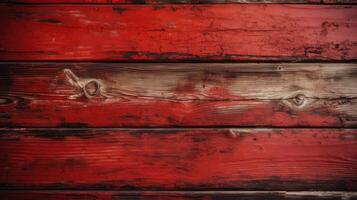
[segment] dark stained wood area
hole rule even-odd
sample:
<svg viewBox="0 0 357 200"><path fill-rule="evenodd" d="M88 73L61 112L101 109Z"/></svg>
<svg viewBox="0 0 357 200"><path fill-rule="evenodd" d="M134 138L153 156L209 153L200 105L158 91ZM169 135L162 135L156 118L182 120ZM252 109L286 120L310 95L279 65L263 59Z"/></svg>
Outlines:
<svg viewBox="0 0 357 200"><path fill-rule="evenodd" d="M357 7L353 5L321 5L245 4L157 5L104 5L100 6L82 5L23 5L1 4L0 9L0 22L5 28L0 29L0 60L7 61L42 61L46 60L87 61L218 61L322 61L348 61L357 60Z"/></svg>
<svg viewBox="0 0 357 200"><path fill-rule="evenodd" d="M269 191L194 191L171 191L173 192L165 191L128 191L124 192L102 191L28 191L8 191L6 192L0 192L0 194L3 200L12 200L16 199L27 200L36 200L40 199L53 200L95 200L132 200L136 199L147 200L161 200L165 199L178 200L238 200L260 200L264 199L271 200L352 200L357 198L357 192L297 192Z"/></svg>
<svg viewBox="0 0 357 200"><path fill-rule="evenodd" d="M0 68L0 126L45 127L133 127L234 126L262 126L289 127L293 126L355 127L357 123L357 99L357 64L311 64L307 63L295 64L282 63L250 64L234 64L230 63L216 64L158 64L108 63L1 63Z"/></svg>
<svg viewBox="0 0 357 200"><path fill-rule="evenodd" d="M357 129L221 129L214 129L0 129L0 184L2 188L15 189L114 189L122 190L135 189L166 189L170 190L181 189L195 190L200 189L226 189L224 188L255 190L357 190Z"/></svg>

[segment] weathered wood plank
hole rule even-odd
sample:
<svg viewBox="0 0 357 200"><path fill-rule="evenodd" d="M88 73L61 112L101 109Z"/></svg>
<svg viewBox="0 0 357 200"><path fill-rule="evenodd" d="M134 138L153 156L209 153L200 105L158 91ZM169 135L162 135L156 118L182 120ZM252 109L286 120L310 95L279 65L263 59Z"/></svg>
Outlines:
<svg viewBox="0 0 357 200"><path fill-rule="evenodd" d="M17 199L26 200L37 200L41 199L52 200L78 200L82 199L109 200L115 199L116 200L131 200L135 199L148 200L178 199L183 200L189 200L193 199L198 200L237 200L235 199L244 200L260 200L264 199L275 200L352 200L357 198L357 192L311 192L307 191L299 192L271 191L171 191L128 191L124 192L112 191L1 191L0 194L3 200L13 200Z"/></svg>
<svg viewBox="0 0 357 200"><path fill-rule="evenodd" d="M11 3L39 3L37 4L44 3L48 4L51 3L67 3L65 4L74 3L93 3L98 4L96 3L118 4L204 4L211 4L232 3L284 3L286 4L291 3L295 4L300 3L309 4L307 3L318 4L356 4L357 2L356 0L3 0L4 2Z"/></svg>
<svg viewBox="0 0 357 200"><path fill-rule="evenodd" d="M0 129L0 184L3 189L115 189L121 190L132 189L193 189L221 189L226 188L256 190L357 190L357 129L352 129Z"/></svg>
<svg viewBox="0 0 357 200"><path fill-rule="evenodd" d="M210 5L107 5L100 6L80 5L20 5L2 4L0 8L0 20L4 28L0 29L0 60L42 60L113 61L177 61L182 60L191 61L195 60L204 61L283 60L329 60L348 61L357 59L357 6L330 5L326 6L310 5L300 5L262 4L246 5L242 4L222 5L218 4Z"/></svg>
<svg viewBox="0 0 357 200"><path fill-rule="evenodd" d="M0 126L43 127L73 126L104 127L143 127L198 126L314 126L336 127L347 126L352 127L357 125L357 64L284 64L279 63L255 64L186 64L84 63L1 63L0 68Z"/></svg>

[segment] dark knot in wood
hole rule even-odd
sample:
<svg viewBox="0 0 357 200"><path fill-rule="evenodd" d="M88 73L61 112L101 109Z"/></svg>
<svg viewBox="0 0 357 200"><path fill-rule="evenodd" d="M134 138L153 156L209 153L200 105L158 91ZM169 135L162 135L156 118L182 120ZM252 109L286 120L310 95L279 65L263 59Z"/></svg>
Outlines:
<svg viewBox="0 0 357 200"><path fill-rule="evenodd" d="M306 96L305 98L305 95L301 94L297 94L293 99L293 102L298 106L300 106L304 104Z"/></svg>
<svg viewBox="0 0 357 200"><path fill-rule="evenodd" d="M85 96L89 98L90 97L98 96L100 93L100 85L97 81L93 80L85 84L84 89L83 87L83 91L85 95Z"/></svg>

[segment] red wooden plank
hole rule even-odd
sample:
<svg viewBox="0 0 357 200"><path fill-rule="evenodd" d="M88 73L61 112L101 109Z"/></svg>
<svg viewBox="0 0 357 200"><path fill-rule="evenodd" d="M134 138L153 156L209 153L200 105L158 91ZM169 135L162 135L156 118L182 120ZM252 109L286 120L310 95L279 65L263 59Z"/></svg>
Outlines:
<svg viewBox="0 0 357 200"><path fill-rule="evenodd" d="M2 188L13 189L78 189L82 188L97 189L117 189L121 190L132 189L220 189L224 188L258 190L357 190L357 129L351 129L0 129L0 184Z"/></svg>
<svg viewBox="0 0 357 200"><path fill-rule="evenodd" d="M266 5L260 4L248 5L240 4L222 5L218 4L206 5L146 5L142 6L130 5L113 6L67 5L5 5L0 5L0 20L3 27L0 31L0 60L68 60L143 61L170 61L187 60L214 61L269 60L355 60L357 56L357 13L357 6L352 6L283 5L277 4Z"/></svg>
<svg viewBox="0 0 357 200"><path fill-rule="evenodd" d="M244 200L260 200L264 199L275 200L345 200L351 200L357 197L357 192L311 192L307 191L299 192L265 191L171 191L139 191L116 192L110 191L6 191L2 191L0 194L3 200L15 200L19 199L24 200L39 200L43 199L50 200L78 200L82 199L86 200L90 199L101 200L131 200L135 199L148 200L161 200L165 199L182 200L189 200L193 199L198 200L212 200L216 199L233 200L237 199Z"/></svg>
<svg viewBox="0 0 357 200"><path fill-rule="evenodd" d="M203 126L270 126L285 127L298 126L353 127L357 125L357 92L356 81L357 65L353 64L231 64L147 64L79 63L1 63L0 68L0 126L38 127L82 126L93 127L166 127L188 126L192 127Z"/></svg>

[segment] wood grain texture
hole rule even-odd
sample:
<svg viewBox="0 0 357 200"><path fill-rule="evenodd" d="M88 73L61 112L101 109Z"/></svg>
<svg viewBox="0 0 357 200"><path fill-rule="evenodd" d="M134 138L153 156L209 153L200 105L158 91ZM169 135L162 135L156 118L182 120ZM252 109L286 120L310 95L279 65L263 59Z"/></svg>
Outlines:
<svg viewBox="0 0 357 200"><path fill-rule="evenodd" d="M57 127L62 126L79 127L136 127L231 126L263 126L288 127L295 126L354 127L357 123L357 64L289 64L285 63L247 64L232 64L228 63L218 64L190 64L186 63L176 64L93 63L1 63L0 68L0 126Z"/></svg>
<svg viewBox="0 0 357 200"><path fill-rule="evenodd" d="M207 4L236 3L284 3L286 4L291 3L298 4L296 3L311 4L309 3L316 4L356 4L357 2L356 0L3 0L3 2L12 3L27 3L40 4L47 3L45 4L53 3L60 4L58 3L67 4L73 3L100 4Z"/></svg>
<svg viewBox="0 0 357 200"><path fill-rule="evenodd" d="M351 129L0 129L0 187L8 189L115 189L121 190L134 189L162 189L166 190L185 189L191 190L202 189L220 189L275 190L357 190L357 129Z"/></svg>
<svg viewBox="0 0 357 200"><path fill-rule="evenodd" d="M78 200L82 199L87 200L135 200L139 199L144 200L193 200L191 199L200 200L260 200L264 199L275 200L352 200L357 198L357 193L355 192L295 192L273 191L171 191L128 191L124 192L112 191L2 191L0 194L3 200L37 200L41 199L52 200Z"/></svg>
<svg viewBox="0 0 357 200"><path fill-rule="evenodd" d="M357 7L353 5L306 5L256 4L252 5L236 4L224 5L220 4L204 5L105 5L101 6L81 5L21 5L1 4L0 9L0 20L3 27L0 31L0 60L14 61L18 60L27 61L42 60L111 61L249 61L259 60L270 61L276 60L297 61L312 61L325 60L346 61L357 60Z"/></svg>

